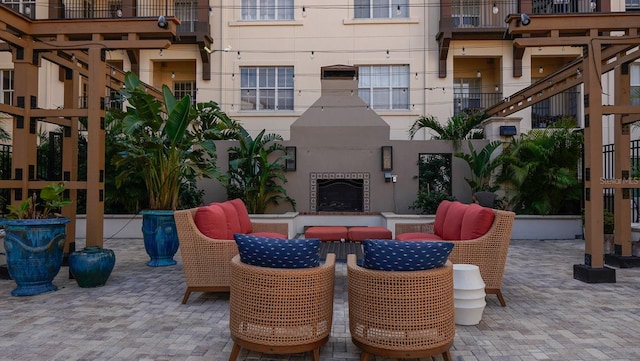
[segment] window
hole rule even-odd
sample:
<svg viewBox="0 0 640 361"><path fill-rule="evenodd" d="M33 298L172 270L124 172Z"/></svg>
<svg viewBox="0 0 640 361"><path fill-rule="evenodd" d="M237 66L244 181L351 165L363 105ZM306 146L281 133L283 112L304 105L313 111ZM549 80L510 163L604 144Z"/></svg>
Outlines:
<svg viewBox="0 0 640 361"><path fill-rule="evenodd" d="M181 23L176 30L179 32L195 32L196 23L197 17L196 2L191 0L179 0L175 2L175 15L180 19Z"/></svg>
<svg viewBox="0 0 640 361"><path fill-rule="evenodd" d="M253 110L257 111L274 110L293 110L293 67L243 67L241 70L241 110Z"/></svg>
<svg viewBox="0 0 640 361"><path fill-rule="evenodd" d="M292 20L294 17L294 0L242 0L242 20Z"/></svg>
<svg viewBox="0 0 640 361"><path fill-rule="evenodd" d="M409 65L396 65L388 66L359 66L359 96L370 106L374 109L409 109Z"/></svg>
<svg viewBox="0 0 640 361"><path fill-rule="evenodd" d="M640 0L626 0L626 10L640 10Z"/></svg>
<svg viewBox="0 0 640 361"><path fill-rule="evenodd" d="M4 0L1 2L16 11L34 20L36 16L36 0Z"/></svg>
<svg viewBox="0 0 640 361"><path fill-rule="evenodd" d="M631 105L640 105L640 63L632 63L630 69L630 82L631 90L630 88L631 96Z"/></svg>
<svg viewBox="0 0 640 361"><path fill-rule="evenodd" d="M481 109L481 80L476 78L466 79L461 78L454 81L454 114L457 114L464 110L476 111Z"/></svg>
<svg viewBox="0 0 640 361"><path fill-rule="evenodd" d="M14 83L14 70L0 70L0 94L2 95L1 102L4 104L13 105Z"/></svg>
<svg viewBox="0 0 640 361"><path fill-rule="evenodd" d="M475 27L479 26L480 22L480 7L479 3L469 2L461 0L454 0L452 4L452 15L454 27Z"/></svg>
<svg viewBox="0 0 640 361"><path fill-rule="evenodd" d="M408 0L354 0L354 18L407 18L409 15Z"/></svg>
<svg viewBox="0 0 640 361"><path fill-rule="evenodd" d="M192 104L195 105L196 103L196 91L195 82L191 81L181 81L179 82L174 82L174 96L178 99L182 99L186 95L190 95Z"/></svg>

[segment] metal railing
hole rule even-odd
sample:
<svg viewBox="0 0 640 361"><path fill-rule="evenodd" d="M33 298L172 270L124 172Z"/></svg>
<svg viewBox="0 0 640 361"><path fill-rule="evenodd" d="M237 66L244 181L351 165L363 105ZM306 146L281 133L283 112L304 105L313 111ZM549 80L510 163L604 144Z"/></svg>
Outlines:
<svg viewBox="0 0 640 361"><path fill-rule="evenodd" d="M615 175L614 168L615 164L614 159L614 144L608 144L603 146L603 179L614 179ZM630 177L635 179L640 176L640 140L633 140L631 143L630 155L631 165L631 173ZM630 189L630 194L632 218L632 222L640 222L640 189ZM613 189L607 188L604 192L604 208L613 212L614 208L614 204Z"/></svg>
<svg viewBox="0 0 640 361"><path fill-rule="evenodd" d="M582 13L594 12L596 9L596 4L595 0L532 0L532 14L559 14Z"/></svg>
<svg viewBox="0 0 640 361"><path fill-rule="evenodd" d="M572 118L577 124L578 108L578 103L580 92L572 91L567 91L555 95L549 98L532 105L532 109L531 113L532 119L532 128L547 128L561 119Z"/></svg>
<svg viewBox="0 0 640 361"><path fill-rule="evenodd" d="M459 0L453 2L451 11L454 28L505 28L509 25L504 22L505 14L517 13L517 1L489 1L478 4L477 2L464 2Z"/></svg>
<svg viewBox="0 0 640 361"><path fill-rule="evenodd" d="M467 112L475 112L480 111L494 105L502 100L502 92L494 92L492 93L462 93L454 94L454 115L464 111Z"/></svg>

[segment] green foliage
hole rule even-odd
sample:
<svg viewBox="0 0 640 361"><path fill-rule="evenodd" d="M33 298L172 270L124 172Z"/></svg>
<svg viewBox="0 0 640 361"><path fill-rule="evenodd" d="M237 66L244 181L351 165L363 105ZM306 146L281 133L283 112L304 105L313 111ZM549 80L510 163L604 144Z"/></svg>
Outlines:
<svg viewBox="0 0 640 361"><path fill-rule="evenodd" d="M603 208L603 234L613 234L614 232L615 220L614 213L605 208L604 210Z"/></svg>
<svg viewBox="0 0 640 361"><path fill-rule="evenodd" d="M571 201L579 200L582 188L577 176L578 164L581 154L583 137L581 133L573 131L572 127L562 124L557 124L555 128L549 128L542 130L532 130L518 138L513 138L502 154L503 167L497 180L507 192L509 205L516 213L525 214L559 214L565 205Z"/></svg>
<svg viewBox="0 0 640 361"><path fill-rule="evenodd" d="M418 162L419 172L418 178L419 182L419 188L416 199L410 208L416 210L421 214L434 214L441 201L445 200L453 200L456 198L451 195L451 156L444 154L422 154Z"/></svg>
<svg viewBox="0 0 640 361"><path fill-rule="evenodd" d="M471 189L472 193L482 191L495 192L499 187L493 184L493 180L494 172L501 166L502 161L500 156L492 158L493 153L502 146L502 141L493 141L486 145L478 152L474 149L473 144L469 141L469 153L457 152L454 155L466 161L470 168L472 175L471 179L465 178Z"/></svg>
<svg viewBox="0 0 640 361"><path fill-rule="evenodd" d="M35 192L17 206L9 205L7 207L10 212L6 217L10 219L41 219L48 218L51 216L58 216L58 214L54 212L62 208L62 207L70 205L72 201L63 197L63 195L65 188L64 183L52 183L41 189L39 197Z"/></svg>
<svg viewBox="0 0 640 361"><path fill-rule="evenodd" d="M424 128L430 129L437 134L432 139L444 140L448 140L452 141L455 149L459 148L461 140L468 139L482 139L483 135L483 131L479 127L481 122L489 117L484 112L470 113L461 112L449 118L448 122L443 125L434 116L422 116L414 122L409 131L410 138L413 139L416 133L420 130Z"/></svg>
<svg viewBox="0 0 640 361"><path fill-rule="evenodd" d="M146 186L149 198L148 203L150 209L178 209L180 189L185 182L191 182L200 178L212 178L217 176L215 140L232 138L236 134L239 124L228 117L215 102L202 103L194 107L188 94L178 101L166 84L162 86L163 101L159 101L148 92L134 73L128 72L125 76L125 86L118 92L128 104L125 113L108 111L113 114L112 132L116 135L118 152L112 160L116 168L116 186L121 189L132 177L140 176Z"/></svg>
<svg viewBox="0 0 640 361"><path fill-rule="evenodd" d="M225 177L220 177L221 182L226 185L229 199L239 197L245 202L249 213L258 214L264 213L269 205L278 205L280 201L287 201L295 210L295 201L287 195L286 190L282 185L287 182L282 165L286 157L284 153L284 147L281 143L282 137L276 134L266 134L264 129L253 139L242 126L238 138L238 146L229 148L229 151L235 153L235 158L230 162L230 169ZM284 155L276 156L279 152Z"/></svg>

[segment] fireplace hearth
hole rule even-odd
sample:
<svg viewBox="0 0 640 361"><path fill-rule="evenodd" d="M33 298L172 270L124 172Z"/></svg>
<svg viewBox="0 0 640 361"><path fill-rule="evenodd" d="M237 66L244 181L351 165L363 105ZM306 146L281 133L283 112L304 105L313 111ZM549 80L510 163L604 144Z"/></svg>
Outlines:
<svg viewBox="0 0 640 361"><path fill-rule="evenodd" d="M322 172L322 173L311 173L311 190L310 195L311 211L316 212L368 212L370 208L369 205L369 173L332 173Z"/></svg>

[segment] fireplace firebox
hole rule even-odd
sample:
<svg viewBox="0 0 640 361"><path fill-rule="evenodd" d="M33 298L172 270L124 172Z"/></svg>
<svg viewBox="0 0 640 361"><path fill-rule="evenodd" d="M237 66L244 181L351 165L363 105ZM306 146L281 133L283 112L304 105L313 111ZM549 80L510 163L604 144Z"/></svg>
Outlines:
<svg viewBox="0 0 640 361"><path fill-rule="evenodd" d="M322 173L311 173L311 210L318 212L369 212L369 173Z"/></svg>

